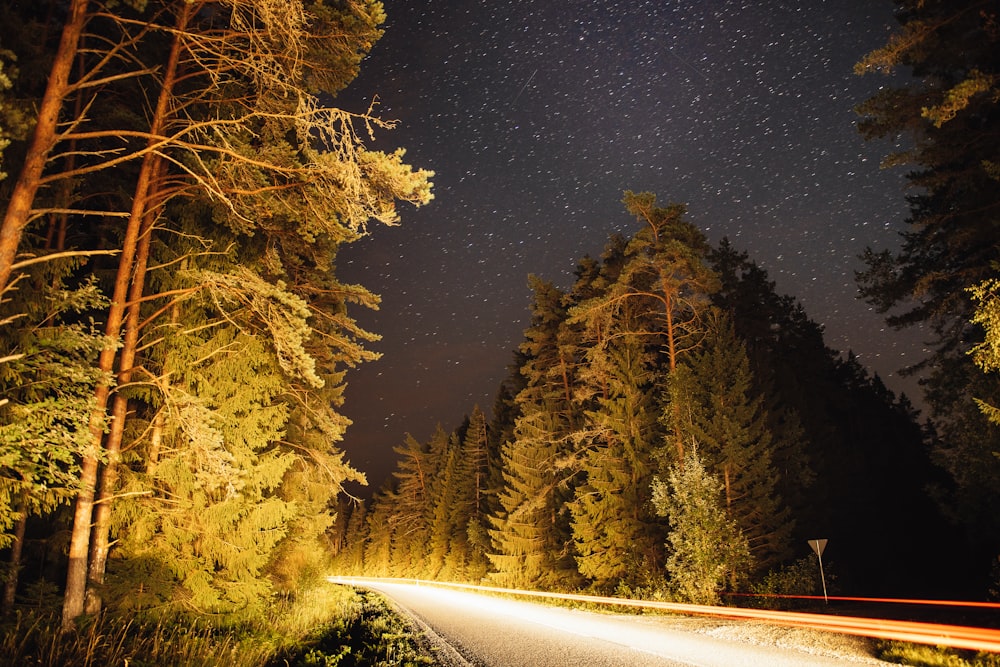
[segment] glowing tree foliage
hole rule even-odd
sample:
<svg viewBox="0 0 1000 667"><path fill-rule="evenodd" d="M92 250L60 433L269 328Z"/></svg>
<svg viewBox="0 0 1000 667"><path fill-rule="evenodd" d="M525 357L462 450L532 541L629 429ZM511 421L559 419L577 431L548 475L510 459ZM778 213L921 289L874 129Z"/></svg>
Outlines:
<svg viewBox="0 0 1000 667"><path fill-rule="evenodd" d="M1000 281L991 279L969 289L978 306L971 321L982 326L985 332L984 341L972 348L971 352L977 365L985 372L994 372L1000 369ZM1000 425L1000 408L977 399L980 408L993 423Z"/></svg>
<svg viewBox="0 0 1000 667"><path fill-rule="evenodd" d="M654 523L648 509L657 410L653 404L650 367L651 357L635 337L624 337L589 350L587 370L581 370L581 381L594 392L593 408L586 410L586 426L576 433L578 465L582 480L571 503L572 528L579 572L600 587L612 586L620 582L637 583L655 570L658 551Z"/></svg>
<svg viewBox="0 0 1000 667"><path fill-rule="evenodd" d="M494 518L492 534L495 553L488 554L494 570L489 579L500 585L510 587L556 589L561 583L559 560L567 546L559 532L559 483L561 478L557 458L560 450L559 441L566 436L560 433L559 412L538 405L517 420L514 440L505 443L502 452L503 476L504 484L499 500L503 513Z"/></svg>
<svg viewBox="0 0 1000 667"><path fill-rule="evenodd" d="M272 586L318 570L316 559L342 481L359 477L336 447L349 422L341 413L345 370L375 356L363 347L374 335L359 328L347 312L348 303L374 307L379 299L360 286L344 285L334 275L337 247L365 236L370 222L397 224L397 201L429 202L431 174L405 165L402 152L370 151L363 136L390 125L370 116L320 106L320 94L335 94L352 80L363 57L381 33L382 5L374 0L334 5L309 1L164 1L135 3L73 2L45 14L25 5L10 12L20 21L63 20L59 44L26 44L8 20L4 42L20 49L50 48L50 58L25 58L30 64L51 62L44 91L23 87L18 94L42 97L34 133L11 145L20 162L5 162L14 176L0 233L0 284L14 288L37 253L46 261L67 255L115 254L90 266L110 300L100 317L105 333L93 369L89 445L80 449L63 614L67 627L84 611L99 611L102 592L148 577L158 562L155 599L199 611L260 610ZM259 395L248 389L248 368L260 374ZM151 538L143 545L128 539L133 533ZM204 539L184 542L179 536L197 534ZM67 238L82 246L66 250Z"/></svg>
<svg viewBox="0 0 1000 667"><path fill-rule="evenodd" d="M665 481L657 477L653 482L653 502L658 513L668 518L671 528L667 541L668 555L666 569L670 577L669 586L680 599L698 604L714 605L719 602L718 593L728 587L734 587L747 576L750 563L749 546L734 520L729 518L724 506L722 482L707 472L698 455L697 447L690 447L683 462L671 466Z"/></svg>
<svg viewBox="0 0 1000 667"><path fill-rule="evenodd" d="M571 353L564 344L565 296L551 284L532 277L530 283L533 288L532 320L520 349L524 359L519 371L527 385L514 398L520 414L515 420L513 437L502 446L502 466L503 484L499 499L500 510L493 519L492 537L496 552L489 555L495 571L490 577L502 585L556 588L571 583L576 565L568 558L570 549L569 529L563 506L570 493L568 467L562 462L571 450L570 436L576 417L571 399L575 372Z"/></svg>

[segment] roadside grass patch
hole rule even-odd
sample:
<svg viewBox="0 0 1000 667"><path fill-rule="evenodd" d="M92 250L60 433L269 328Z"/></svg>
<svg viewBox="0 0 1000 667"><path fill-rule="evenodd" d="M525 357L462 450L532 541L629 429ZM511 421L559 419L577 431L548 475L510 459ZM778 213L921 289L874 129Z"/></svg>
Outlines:
<svg viewBox="0 0 1000 667"><path fill-rule="evenodd" d="M897 641L879 641L876 648L879 659L890 662L917 667L1000 667L1000 654L970 651Z"/></svg>
<svg viewBox="0 0 1000 667"><path fill-rule="evenodd" d="M421 652L416 637L407 621L394 612L380 594L366 590L357 590L343 587L355 597L350 612L338 617L317 631L307 647L292 655L279 656L267 667L281 667L287 664L293 667L357 667L366 666L387 667L391 666L408 667L434 664L433 660Z"/></svg>
<svg viewBox="0 0 1000 667"><path fill-rule="evenodd" d="M268 618L232 619L227 623L209 623L201 616L127 617L110 612L85 619L69 632L61 632L59 607L22 608L0 622L0 665L19 665L37 667L102 667L111 665L133 667L347 667L360 665L409 667L434 663L429 658L421 656L407 622L394 613L380 596L340 586L326 584L278 598L270 608Z"/></svg>

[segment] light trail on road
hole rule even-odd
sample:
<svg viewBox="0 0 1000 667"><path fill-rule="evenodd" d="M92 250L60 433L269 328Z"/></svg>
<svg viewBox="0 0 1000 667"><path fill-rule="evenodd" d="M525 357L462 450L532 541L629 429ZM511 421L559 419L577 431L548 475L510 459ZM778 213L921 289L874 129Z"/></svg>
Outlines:
<svg viewBox="0 0 1000 667"><path fill-rule="evenodd" d="M945 624L860 617L733 607L721 607L607 597L498 588L480 585L405 579L370 579L347 577L331 577L329 581L351 585L368 585L363 582L380 583L406 583L492 593L572 601L621 607L655 609L683 614L733 619L756 620L784 626L817 630L873 638L902 641L963 649L1000 653L1000 629ZM980 603L990 607L994 603ZM857 601L865 598L850 598Z"/></svg>
<svg viewBox="0 0 1000 667"><path fill-rule="evenodd" d="M329 578L334 583L368 588L384 595L404 614L413 619L436 662L447 667L528 667L572 665L602 667L839 667L847 657L853 665L888 665L874 658L864 645L837 642L836 651L824 642L789 641L793 634L781 634L777 640L771 631L765 644L755 640L763 625L748 635L739 624L708 625L691 618L599 612L547 605L477 592L389 579L361 579Z"/></svg>

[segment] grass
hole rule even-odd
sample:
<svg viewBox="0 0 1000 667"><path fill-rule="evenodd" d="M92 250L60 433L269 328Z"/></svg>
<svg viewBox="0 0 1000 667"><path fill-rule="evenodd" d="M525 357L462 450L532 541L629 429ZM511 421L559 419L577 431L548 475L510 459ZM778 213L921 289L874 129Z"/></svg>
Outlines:
<svg viewBox="0 0 1000 667"><path fill-rule="evenodd" d="M418 645L406 622L393 612L379 595L327 584L274 604L269 618L223 628L179 618L152 620L126 618L108 613L80 624L74 631L61 633L58 614L21 610L0 625L0 664L46 667L230 667L350 667L361 665L408 667L433 663L419 652Z"/></svg>
<svg viewBox="0 0 1000 667"><path fill-rule="evenodd" d="M312 634L311 641L292 655L279 655L268 666L277 667L288 664L294 667L356 667L369 665L411 667L434 664L433 660L420 652L417 641L406 621L390 609L382 596L371 591L337 587L352 596L353 602L350 613L340 615L324 626L316 629Z"/></svg>
<svg viewBox="0 0 1000 667"><path fill-rule="evenodd" d="M884 661L917 667L1000 667L1000 655L992 653L980 653L949 648L894 641L880 641L877 645L877 657Z"/></svg>

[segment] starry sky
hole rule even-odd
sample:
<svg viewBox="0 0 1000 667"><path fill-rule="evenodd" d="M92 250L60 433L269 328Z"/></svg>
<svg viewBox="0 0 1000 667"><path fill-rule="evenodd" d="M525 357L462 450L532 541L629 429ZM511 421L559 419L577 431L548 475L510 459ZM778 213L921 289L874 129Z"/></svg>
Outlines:
<svg viewBox="0 0 1000 667"><path fill-rule="evenodd" d="M611 233L630 235L639 227L621 205L623 190L653 191L661 202L686 203L690 219L715 243L725 236L769 272L781 293L793 295L825 330L828 347L853 351L893 389L918 398L912 379L900 378L897 370L919 360L925 351L918 332L895 332L858 297L854 276L864 247L895 247L906 211L903 172L880 170L879 161L893 146L865 142L857 132L854 106L891 81L881 75L855 76L851 68L862 55L883 44L896 26L888 0L386 0L385 34L362 65L361 76L334 102L340 107L363 112L376 94L381 117L400 121L395 130L379 134L372 148L389 151L404 146L408 163L436 171L433 202L419 210L404 204L400 227L372 227L370 236L342 250L337 269L343 280L362 284L383 297L379 312L354 311L359 323L384 337L372 347L384 357L349 374L345 413L354 421L342 444L353 464L370 476L367 494L380 486L395 464L392 447L403 443L406 432L425 441L439 422L450 432L477 403L488 412L529 319L529 273L569 288L577 261L586 254L598 256Z"/></svg>

